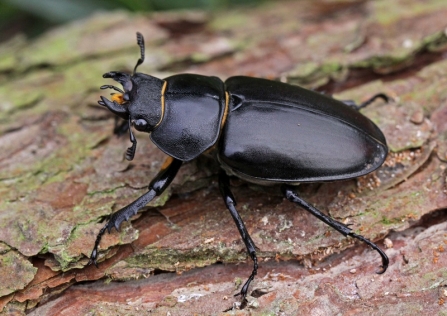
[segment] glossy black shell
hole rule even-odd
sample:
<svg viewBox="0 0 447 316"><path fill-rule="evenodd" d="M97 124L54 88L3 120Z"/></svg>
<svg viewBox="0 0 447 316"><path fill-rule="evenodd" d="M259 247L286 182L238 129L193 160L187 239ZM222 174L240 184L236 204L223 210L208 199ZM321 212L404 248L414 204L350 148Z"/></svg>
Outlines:
<svg viewBox="0 0 447 316"><path fill-rule="evenodd" d="M218 77L210 77L192 74L180 74L163 79L167 82L166 90L164 95L165 101L165 112L161 124L151 134L151 140L164 152L173 157L183 161L188 161L194 159L212 146L217 142L220 131L220 125L223 118L225 106L225 95L224 84Z"/></svg>
<svg viewBox="0 0 447 316"><path fill-rule="evenodd" d="M339 101L316 92L276 81L239 76L229 78L225 83L225 88L230 94L229 111L219 143L218 159L225 170L229 173L250 181L259 183L272 182L283 182L292 183L340 180L364 175L378 168L385 160L388 150L384 135L374 123L354 109Z"/></svg>

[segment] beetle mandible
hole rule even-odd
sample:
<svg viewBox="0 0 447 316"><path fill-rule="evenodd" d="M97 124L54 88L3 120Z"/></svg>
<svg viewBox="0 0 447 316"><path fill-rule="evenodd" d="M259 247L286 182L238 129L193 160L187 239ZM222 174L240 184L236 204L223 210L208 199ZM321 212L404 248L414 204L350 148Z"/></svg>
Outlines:
<svg viewBox="0 0 447 316"><path fill-rule="evenodd" d="M225 204L235 223L253 263L252 272L238 294L245 300L251 282L257 273L258 264L255 246L236 208L236 202L229 185L229 175L261 185L279 184L286 199L297 204L345 236L356 238L369 245L381 255L382 263L380 273L386 272L389 262L388 257L376 244L352 231L349 227L324 214L296 194L293 186L303 182L318 182L348 179L368 174L382 165L388 152L385 137L378 127L357 110L380 98L389 101L385 94L378 94L360 105L347 101L339 101L314 91L276 81L241 76L231 77L224 82L218 78L192 74L180 74L161 79L135 71L144 61L144 37L137 32L137 43L140 49L140 55L132 75L120 72L107 72L102 77L114 79L122 85L123 89L110 85L105 85L100 88L117 90L110 100L102 96L98 103L126 121L132 144L127 150L126 159L133 160L136 147L136 140L132 132L132 127L141 132L150 133L151 141L169 157L156 177L150 182L148 191L130 204L112 214L107 223L98 233L89 263L97 265L98 249L103 234L114 227L118 230L123 221L127 220L167 188L176 175L183 162L192 160L205 152L213 157L220 166L218 184Z"/></svg>

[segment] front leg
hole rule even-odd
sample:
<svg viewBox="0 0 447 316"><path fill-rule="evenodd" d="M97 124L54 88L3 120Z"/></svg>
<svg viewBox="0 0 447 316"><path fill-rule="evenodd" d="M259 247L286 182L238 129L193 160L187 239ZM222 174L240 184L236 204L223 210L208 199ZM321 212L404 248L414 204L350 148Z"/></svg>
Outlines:
<svg viewBox="0 0 447 316"><path fill-rule="evenodd" d="M102 237L106 230L110 233L113 226L117 231L124 220L129 220L129 218L137 213L139 209L140 209L146 205L156 197L163 193L175 177L183 162L170 156L163 165L161 170L149 185L149 191L131 203L111 215L107 223L99 232L96 239L94 247L92 251L88 265L94 263L97 267L98 248Z"/></svg>
<svg viewBox="0 0 447 316"><path fill-rule="evenodd" d="M244 243L247 249L248 253L253 261L253 269L251 274L243 286L240 292L234 296L241 295L242 299L243 301L246 297L250 283L254 278L257 273L258 266L255 245L247 231L245 225L235 207L236 202L232 193L229 186L229 178L227 174L221 169L219 176L219 187L225 203L238 229Z"/></svg>

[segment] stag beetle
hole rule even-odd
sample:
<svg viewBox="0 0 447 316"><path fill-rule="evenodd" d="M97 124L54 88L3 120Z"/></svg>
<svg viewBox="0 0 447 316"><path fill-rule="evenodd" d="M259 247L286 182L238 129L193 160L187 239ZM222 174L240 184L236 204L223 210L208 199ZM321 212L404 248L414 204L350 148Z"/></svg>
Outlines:
<svg viewBox="0 0 447 316"><path fill-rule="evenodd" d="M358 106L353 101L340 101L320 93L277 81L240 76L230 77L224 82L216 77L193 74L180 74L161 79L135 71L144 61L144 37L137 32L137 42L140 49L140 56L132 74L112 71L104 74L103 78L111 78L122 85L122 89L111 85L104 85L100 89L113 89L119 93L112 94L111 100L102 96L98 103L126 121L129 130L132 146L127 149L126 159L133 160L136 147L136 140L132 132L132 127L141 132L149 133L152 141L169 157L156 177L151 182L147 192L130 204L112 214L97 236L89 263L97 265L98 249L102 235L114 227L118 230L122 222L128 219L167 188L176 175L183 162L192 160L204 153L213 157L220 166L218 184L225 204L235 223L253 263L252 272L238 294L245 300L249 286L257 273L258 265L255 246L236 208L236 202L229 185L229 176L235 176L247 181L262 185L280 184L282 192L287 200L297 204L340 233L361 240L380 254L382 261L380 273L386 272L389 262L387 255L374 243L362 236L355 233L347 226L324 214L298 196L294 190L294 185L305 182L316 182L342 180L362 176L373 171L382 165L388 152L385 136L376 125L357 111L378 98L388 101L386 94L378 94Z"/></svg>

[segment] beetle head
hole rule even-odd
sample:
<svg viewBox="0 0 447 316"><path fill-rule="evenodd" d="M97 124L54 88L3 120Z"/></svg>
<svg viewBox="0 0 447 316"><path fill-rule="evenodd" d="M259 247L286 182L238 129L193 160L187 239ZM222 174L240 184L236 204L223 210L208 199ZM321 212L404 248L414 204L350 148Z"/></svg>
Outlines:
<svg viewBox="0 0 447 316"><path fill-rule="evenodd" d="M137 67L144 62L144 37L139 33L137 33L137 42L140 48L140 57L134 69L132 75L125 73L112 71L104 74L103 78L111 78L122 85L122 89L112 85L107 85L101 86L101 89L112 89L118 92L112 94L111 100L101 96L99 104L108 108L113 113L129 122L129 129L132 146L128 150L126 156L127 160L132 160L135 153L136 145L136 141L131 128L133 125L138 131L150 133L160 122L162 117L161 97L164 81L152 76L141 73L136 73Z"/></svg>

